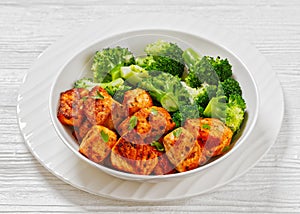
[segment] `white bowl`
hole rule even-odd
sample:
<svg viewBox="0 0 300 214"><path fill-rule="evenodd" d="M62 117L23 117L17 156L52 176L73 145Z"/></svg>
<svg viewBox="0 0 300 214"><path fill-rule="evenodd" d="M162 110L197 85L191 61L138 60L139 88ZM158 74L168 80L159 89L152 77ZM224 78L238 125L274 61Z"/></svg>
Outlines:
<svg viewBox="0 0 300 214"><path fill-rule="evenodd" d="M245 140L254 127L258 114L259 100L257 88L254 79L251 74L239 59L239 58L229 51L215 43L199 36L177 31L157 29L141 30L126 32L103 39L85 48L78 53L74 53L74 55L65 65L58 74L51 88L49 104L51 118L56 131L59 136L62 140L78 157L95 167L95 170L101 170L116 177L129 180L159 182L159 181L182 178L188 176L198 173L220 162L233 153ZM108 47L120 46L129 48L136 56L144 54L143 49L148 44L156 41L159 39L176 43L183 49L190 47L197 51L202 55L217 56L228 59L232 65L234 78L238 80L243 90L243 97L247 103L246 116L242 129L238 137L235 141L234 147L228 152L219 158L207 164L196 169L185 172L167 175L139 175L122 172L98 164L90 160L78 152L79 146L73 137L69 129L60 123L56 117L60 93L73 87L73 83L80 78L86 76L90 75L91 60L96 51Z"/></svg>

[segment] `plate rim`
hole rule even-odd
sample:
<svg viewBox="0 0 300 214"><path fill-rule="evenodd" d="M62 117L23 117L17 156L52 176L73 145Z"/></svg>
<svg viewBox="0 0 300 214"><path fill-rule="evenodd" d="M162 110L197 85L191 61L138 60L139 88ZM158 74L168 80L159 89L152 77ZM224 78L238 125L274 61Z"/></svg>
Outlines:
<svg viewBox="0 0 300 214"><path fill-rule="evenodd" d="M34 70L39 62L39 60L45 56L48 52L52 51L54 46L51 46L45 50L38 58L36 62L30 70L25 74L22 85L21 85L18 98L17 109L18 122L20 130L24 138L26 144L28 148L36 159L49 171L56 176L67 183L75 187L90 193L110 198L126 200L126 198L122 197L118 197L110 195L107 195L91 191L88 189L77 185L72 182L64 177L58 174L47 165L39 156L33 148L31 144L28 139L28 133L25 133L24 128L24 123L22 120L22 115L20 114L22 106L22 102L25 94L22 94L22 89L28 77L28 74ZM198 193L187 195L184 197L173 197L165 198L164 201L169 200L180 199L197 195L205 193L224 185L242 175L252 168L253 166L257 164L270 149L275 142L275 140L270 145L263 155L261 155L259 159L252 163L252 166L247 168L244 172L234 176L230 179L227 179L228 182L217 185L210 189L202 193ZM278 121L279 126L277 133L275 137L272 138L276 139L280 129L282 123L284 110L284 102L282 90L279 82L272 70L268 65L270 71L275 79L277 80L276 84L279 84L280 89L279 90L281 95L277 97L281 100L281 105L278 110L281 112L281 116ZM132 198L128 200L139 201L158 201L155 199L140 199L140 200ZM112 18L116 21L124 20L125 16L119 16ZM168 20L170 23L169 16L164 16L164 21L165 28L167 24L165 24ZM97 21L92 23L84 29L89 29L96 23L100 23ZM263 61L266 62L264 58L259 52L252 48L252 51L257 52L262 59L263 57ZM233 52L229 49L221 45L221 46L230 51L233 55L238 57L235 52ZM60 40L55 44L62 43L63 40ZM151 17L154 15L148 14L147 17ZM185 17L185 19L190 19L193 17ZM128 16L126 16L125 20L128 20ZM90 44L94 43L96 41L92 41ZM157 29L157 24L156 26L152 26ZM99 22L103 24L103 20ZM158 200L160 201L163 199L159 198ZM174 30L174 28L173 28L169 30ZM204 37L204 39L208 39L210 41L209 39ZM177 28L175 30L180 30ZM69 37L67 36L65 39ZM110 35L106 36L109 37ZM170 25L167 26L170 27Z"/></svg>

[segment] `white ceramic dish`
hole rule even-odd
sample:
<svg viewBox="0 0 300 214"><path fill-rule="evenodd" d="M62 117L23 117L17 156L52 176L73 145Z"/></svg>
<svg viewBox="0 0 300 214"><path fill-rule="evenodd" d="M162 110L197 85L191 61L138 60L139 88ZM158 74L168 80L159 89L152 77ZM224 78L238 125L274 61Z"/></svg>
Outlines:
<svg viewBox="0 0 300 214"><path fill-rule="evenodd" d="M211 166L224 159L233 152L241 144L246 140L256 121L258 112L259 100L256 85L251 74L238 58L222 47L208 40L201 38L201 36L189 34L185 32L166 30L153 29L149 30L142 30L126 32L109 37L103 40L98 41L80 52L68 61L59 72L53 83L50 94L50 113L53 124L57 133L66 145L80 158L99 169L117 177L129 180L146 181L157 182L162 180L180 178L197 173ZM112 169L96 163L90 160L78 152L79 146L69 129L60 123L56 116L57 112L59 97L60 93L70 89L75 81L82 77L91 76L91 64L94 53L98 50L104 49L102 48L119 46L128 48L137 56L144 55L143 51L147 44L152 43L160 39L175 43L179 45L184 50L191 47L203 55L216 56L220 56L223 58L228 58L233 67L233 74L239 81L243 90L243 96L247 104L247 119L244 124L241 135L231 150L223 156L212 162L196 169L186 172L160 176L138 175L127 173Z"/></svg>
<svg viewBox="0 0 300 214"><path fill-rule="evenodd" d="M237 37L220 28L216 29L204 22L200 22L194 17L150 14L143 16L142 22L137 22L141 17L133 16L116 17L109 20L102 20L87 27L79 33L66 37L49 48L39 59L27 74L21 87L18 102L18 115L20 128L24 136L25 141L33 155L50 171L59 178L82 190L103 196L127 200L146 201L155 201L170 200L189 197L207 192L225 184L249 170L269 149L275 141L281 125L283 114L283 97L280 85L275 75L263 57L251 46ZM60 126L52 122L50 115L53 111L54 95L49 109L49 100L50 94L55 94L69 88L72 80L65 80L57 76L63 77L66 73L60 71L69 69L73 66L80 66L79 73L75 71L74 80L82 76L81 70L82 62L93 50L98 49L105 44L114 44L116 35L122 41L116 41L124 46L132 45L129 41L132 36L153 35L153 31L156 36L165 36L192 47L197 43L196 48L210 55L221 55L231 59L235 71L246 72L235 76L241 83L248 106L249 116L244 134L234 148L226 155L214 162L208 167L204 167L195 174L179 179L173 180L172 176L159 183L128 181L113 177L97 169L95 165L86 162L80 157L66 147L56 132L54 126ZM70 143L69 148L76 150L76 146ZM185 35L184 41L180 35ZM134 47L128 47L135 52ZM102 27L96 29L94 25ZM66 139L69 136L60 136ZM143 43L143 39L137 40Z"/></svg>

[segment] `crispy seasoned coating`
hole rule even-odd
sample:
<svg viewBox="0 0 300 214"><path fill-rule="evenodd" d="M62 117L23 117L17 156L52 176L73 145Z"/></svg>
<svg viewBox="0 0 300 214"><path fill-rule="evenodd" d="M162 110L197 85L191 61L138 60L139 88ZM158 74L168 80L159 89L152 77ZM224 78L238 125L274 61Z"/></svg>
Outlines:
<svg viewBox="0 0 300 214"><path fill-rule="evenodd" d="M118 141L113 148L110 156L111 158L111 163L113 167L119 170L135 174L145 175L149 175L154 169L158 162L158 157L160 152L158 151L152 146L148 144L141 144L137 143L129 142L124 137L120 137Z"/></svg>
<svg viewBox="0 0 300 214"><path fill-rule="evenodd" d="M167 153L164 153L158 157L158 162L157 164L153 170L152 174L154 175L158 175L173 174L177 172L175 169L174 165L170 162L166 154Z"/></svg>
<svg viewBox="0 0 300 214"><path fill-rule="evenodd" d="M174 130L168 134L164 137L163 142L167 155L170 161L175 167L177 171L182 172L190 170L198 167L203 159L202 154L201 148L198 144L195 137L187 130L181 127Z"/></svg>
<svg viewBox="0 0 300 214"><path fill-rule="evenodd" d="M201 148L197 142L196 140L193 147L191 151L187 157L184 160L178 164L177 163L176 169L177 171L182 172L188 171L196 168L199 167L199 166L203 160L202 161L202 157L203 157ZM205 162L205 159L204 160Z"/></svg>
<svg viewBox="0 0 300 214"><path fill-rule="evenodd" d="M81 123L84 116L83 111L83 101L84 101L83 97L87 96L89 92L88 90L80 88L74 88L61 93L60 96L59 103L59 107L57 113L57 117L62 124L72 126L76 125Z"/></svg>
<svg viewBox="0 0 300 214"><path fill-rule="evenodd" d="M121 123L118 127L117 131L121 136L125 134L128 141L133 142L139 142L150 143L159 139L163 135L174 128L176 124L172 120L170 115L164 108L160 107L152 106L153 107L144 108L132 115L134 116L129 117Z"/></svg>
<svg viewBox="0 0 300 214"><path fill-rule="evenodd" d="M73 127L74 131L73 134L74 136L78 141L80 143L88 131L91 129L92 125L86 117L84 117L84 118L80 124Z"/></svg>
<svg viewBox="0 0 300 214"><path fill-rule="evenodd" d="M142 89L138 88L131 90L125 92L124 95L123 103L122 103L125 109L127 114L126 116L130 116L141 109L153 106L153 102L151 97L149 94L149 93Z"/></svg>
<svg viewBox="0 0 300 214"><path fill-rule="evenodd" d="M84 107L83 109L86 116L90 123L94 125L101 125L106 126L106 123L111 113L112 109L113 100L111 96L108 94L106 90L98 86L95 86L89 93L89 94L88 98L84 101Z"/></svg>
<svg viewBox="0 0 300 214"><path fill-rule="evenodd" d="M208 158L223 154L224 152L224 148L230 145L231 140L233 135L233 133L230 128L227 127L223 122L218 119L212 118L201 118L197 119L189 119L185 122L184 126L189 132L193 134L205 154Z"/></svg>
<svg viewBox="0 0 300 214"><path fill-rule="evenodd" d="M83 139L81 143L79 148L79 152L86 156L89 159L97 163L100 163L110 154L111 150L116 143L117 141L117 136L114 132L103 126L98 125L94 125L88 132Z"/></svg>
<svg viewBox="0 0 300 214"><path fill-rule="evenodd" d="M108 123L108 127L113 127L113 129L117 129L115 128L118 127L120 123L126 119L127 115L126 111L123 105L114 100L112 104L112 110L107 122Z"/></svg>

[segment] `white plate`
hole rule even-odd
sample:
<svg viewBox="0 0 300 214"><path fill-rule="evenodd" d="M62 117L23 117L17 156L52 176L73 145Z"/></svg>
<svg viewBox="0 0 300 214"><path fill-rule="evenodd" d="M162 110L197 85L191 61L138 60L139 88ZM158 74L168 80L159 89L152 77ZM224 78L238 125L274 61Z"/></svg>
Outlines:
<svg viewBox="0 0 300 214"><path fill-rule="evenodd" d="M26 143L31 152L42 165L59 178L77 188L101 196L125 200L144 201L159 201L186 198L205 193L211 190L224 185L243 174L258 162L274 143L279 132L283 116L284 106L282 90L276 76L262 55L247 43L223 29L217 28L200 21L195 17L153 14L141 16L120 16L94 23L79 32L74 33L51 46L38 60L26 76L20 90L17 109L20 128ZM258 117L251 133L247 135L247 139L230 154L217 163L194 176L190 176L183 179L157 183L145 182L127 181L113 177L99 170L85 162L69 150L57 135L52 124L49 111L49 98L51 86L61 68L72 58L87 47L101 40L120 33L151 29L160 29L185 32L208 40L222 47L239 59L251 74L256 83L259 96Z"/></svg>

